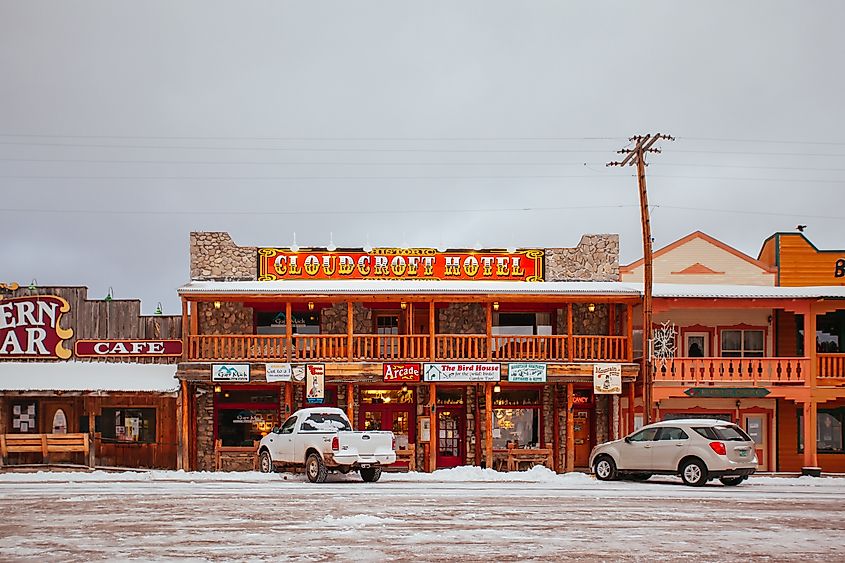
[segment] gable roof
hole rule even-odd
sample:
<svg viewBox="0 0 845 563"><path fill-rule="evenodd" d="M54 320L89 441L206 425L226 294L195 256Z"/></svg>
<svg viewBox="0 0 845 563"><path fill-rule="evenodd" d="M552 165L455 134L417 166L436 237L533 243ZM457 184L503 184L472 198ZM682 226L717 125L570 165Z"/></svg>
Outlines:
<svg viewBox="0 0 845 563"><path fill-rule="evenodd" d="M778 269L768 265L699 230L697 230L653 252L653 259L656 259L682 246L695 239L701 239L736 257L769 273L775 273ZM620 273L630 273L644 264L644 259L642 258L630 264L620 267ZM683 272L686 273L694 273L692 272Z"/></svg>

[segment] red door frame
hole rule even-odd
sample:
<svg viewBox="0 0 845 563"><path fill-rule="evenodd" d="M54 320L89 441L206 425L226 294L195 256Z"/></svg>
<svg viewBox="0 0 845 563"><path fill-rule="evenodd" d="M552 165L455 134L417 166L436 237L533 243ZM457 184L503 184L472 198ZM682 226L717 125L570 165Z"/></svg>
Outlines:
<svg viewBox="0 0 845 563"><path fill-rule="evenodd" d="M410 445L416 443L416 388L410 387L412 394L412 401L409 403L389 403L375 404L360 402L359 407L359 413L358 428L364 429L365 417L366 412L380 412L382 415L382 429L388 430L392 430L392 414L398 411L405 411L408 416L408 440ZM393 391L397 390L400 386L362 386L360 390ZM391 428L385 429L384 426L387 419Z"/></svg>

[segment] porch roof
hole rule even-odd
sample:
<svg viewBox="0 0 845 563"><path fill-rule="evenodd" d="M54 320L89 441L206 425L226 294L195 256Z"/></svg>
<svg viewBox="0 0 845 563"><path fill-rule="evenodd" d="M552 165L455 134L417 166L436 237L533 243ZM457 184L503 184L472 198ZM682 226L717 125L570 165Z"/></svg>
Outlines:
<svg viewBox="0 0 845 563"><path fill-rule="evenodd" d="M762 286L699 284L653 284L653 297L678 298L713 298L736 299L818 299L822 298L845 299L845 286L818 286L796 287ZM642 284L636 284L638 288L642 291Z"/></svg>
<svg viewBox="0 0 845 563"><path fill-rule="evenodd" d="M123 392L173 392L178 390L178 382L175 378L177 366L173 364L151 364L66 361L68 362L0 362L0 391L100 391Z"/></svg>

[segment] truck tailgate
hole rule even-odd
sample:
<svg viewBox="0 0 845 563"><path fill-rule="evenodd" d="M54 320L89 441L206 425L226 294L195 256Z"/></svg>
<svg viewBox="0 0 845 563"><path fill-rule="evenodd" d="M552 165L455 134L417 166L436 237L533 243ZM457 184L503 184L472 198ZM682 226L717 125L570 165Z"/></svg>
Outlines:
<svg viewBox="0 0 845 563"><path fill-rule="evenodd" d="M388 431L341 431L337 434L340 447L340 452L347 454L357 453L360 457L367 457L377 455L384 455L389 453L393 453L393 433Z"/></svg>

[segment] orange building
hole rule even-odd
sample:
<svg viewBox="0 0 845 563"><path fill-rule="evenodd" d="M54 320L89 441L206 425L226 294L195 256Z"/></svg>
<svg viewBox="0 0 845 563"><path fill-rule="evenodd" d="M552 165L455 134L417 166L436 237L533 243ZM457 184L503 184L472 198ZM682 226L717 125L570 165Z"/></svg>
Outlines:
<svg viewBox="0 0 845 563"><path fill-rule="evenodd" d="M845 250L820 250L801 233L779 233L774 234L765 240L758 256L759 261L777 269L777 286L826 286L845 285Z"/></svg>

